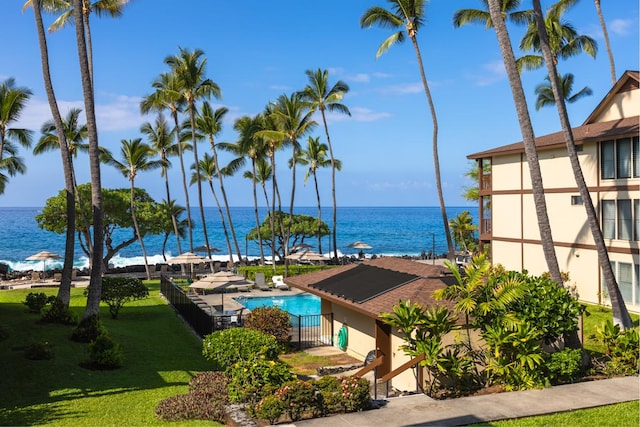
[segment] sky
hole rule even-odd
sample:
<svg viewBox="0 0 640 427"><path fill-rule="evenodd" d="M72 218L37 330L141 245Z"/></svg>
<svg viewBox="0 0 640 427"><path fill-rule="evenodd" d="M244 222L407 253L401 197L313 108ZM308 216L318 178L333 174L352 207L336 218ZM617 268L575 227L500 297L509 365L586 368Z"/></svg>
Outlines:
<svg viewBox="0 0 640 427"><path fill-rule="evenodd" d="M331 85L340 79L351 87L343 101L352 115L329 115L328 124L335 157L342 161L342 171L336 173L338 206L438 206L432 151L432 119L420 78L415 52L410 42L394 46L376 60L377 46L391 34L391 29L359 27L360 16L374 4L388 8L389 2L377 0L270 1L246 0L225 1L213 0L131 0L120 19L91 17L94 58L96 111L100 144L119 156L121 140L142 137L140 125L155 120L155 115L140 115L139 100L152 92L151 82L168 69L163 60L181 49L202 49L207 60L207 76L220 86L223 98L210 100L214 107L229 108L218 141L234 142L238 137L232 126L237 118L262 112L268 103L306 87L306 70L328 69ZM481 0L433 0L426 3L426 20L417 37L438 120L438 145L445 204L449 206L476 206L462 197L464 188L473 184L465 175L472 166L466 155L522 140L521 134L495 33L477 24L454 29L451 18L457 9L482 9ZM16 127L31 128L37 141L41 125L52 118L44 90L37 37L32 9L22 12L23 0L1 0L0 13L4 43L0 43L0 80L14 77L18 86L27 87L34 93ZM580 126L611 88L609 62L593 0L581 0L564 15L580 34L592 36L600 46L596 60L584 54L559 63L559 72L575 74L574 92L587 85L594 94L568 106L572 126ZM21 146L20 153L27 166L27 174L11 177L4 194L0 195L0 207L41 207L64 187L59 150L35 156ZM62 116L72 107L84 109L74 30L71 26L47 35L53 84ZM634 0L602 1L618 78L626 70L639 70L639 41L638 2ZM522 79L536 136L561 131L557 112L553 107L535 111L535 87L544 81L545 69L523 73ZM253 206L252 183L239 174L225 181L230 206ZM316 206L316 193L311 179L303 186L305 168L298 167L295 201L298 206ZM159 171L141 172L135 183L160 202L165 195ZM288 164L289 150L278 153L278 181L284 203L288 204L292 179ZM108 188L129 188L129 182L111 166L102 166L102 186ZM322 206L331 206L331 172L329 167L318 171ZM179 164L176 158L169 174L174 197L184 205ZM88 156L80 154L75 162L79 182L89 182ZM517 48L524 28L508 26L516 56L523 55ZM319 124L311 135L326 142L320 116L315 117ZM204 188L204 206L214 206L213 197ZM191 204L198 204L195 184L190 190ZM200 158L208 148L204 143L198 150ZM221 165L231 158L221 154ZM553 2L541 1L544 10ZM54 20L45 15L45 26ZM193 158L188 152L187 169ZM531 8L530 0L521 5Z"/></svg>

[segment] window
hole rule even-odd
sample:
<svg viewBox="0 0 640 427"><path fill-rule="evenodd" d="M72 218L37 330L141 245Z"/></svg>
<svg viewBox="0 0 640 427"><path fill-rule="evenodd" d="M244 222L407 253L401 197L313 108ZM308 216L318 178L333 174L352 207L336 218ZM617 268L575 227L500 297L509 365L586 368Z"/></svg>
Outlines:
<svg viewBox="0 0 640 427"><path fill-rule="evenodd" d="M638 241L640 236L640 199L621 199L617 200L601 200L601 223L603 238L633 241Z"/></svg>
<svg viewBox="0 0 640 427"><path fill-rule="evenodd" d="M633 275L632 264L619 262L618 265L618 275L617 279L619 288L625 303L633 304Z"/></svg>
<svg viewBox="0 0 640 427"><path fill-rule="evenodd" d="M602 227L603 237L606 239L615 239L615 200L602 200Z"/></svg>
<svg viewBox="0 0 640 427"><path fill-rule="evenodd" d="M623 179L640 177L640 144L638 136L633 138L624 138L616 140L604 141L600 143L600 159L601 179Z"/></svg>
<svg viewBox="0 0 640 427"><path fill-rule="evenodd" d="M583 200L581 196L571 196L571 205L583 205Z"/></svg>
<svg viewBox="0 0 640 427"><path fill-rule="evenodd" d="M634 302L636 305L640 305L640 264L635 264L635 297Z"/></svg>

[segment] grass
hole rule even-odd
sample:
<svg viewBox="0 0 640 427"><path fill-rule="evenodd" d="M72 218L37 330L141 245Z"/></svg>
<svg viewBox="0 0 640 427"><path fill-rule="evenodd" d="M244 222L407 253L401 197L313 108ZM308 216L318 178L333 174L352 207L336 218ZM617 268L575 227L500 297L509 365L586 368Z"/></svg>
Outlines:
<svg viewBox="0 0 640 427"><path fill-rule="evenodd" d="M114 339L122 346L124 353L124 367L111 371L92 371L80 367L79 363L87 358L87 345L73 342L68 339L74 327L38 323L39 315L26 313L26 307L22 302L31 290L0 291L0 324L9 335L0 345L0 366L4 367L0 381L0 425L41 425L64 426L92 425L109 426L167 425L154 417L154 408L162 399L188 391L188 381L194 373L211 369L210 365L202 355L200 341L177 317L175 313L159 296L158 282L150 285L151 294L149 298L128 303L121 311L117 320L111 320L106 306L102 307L101 317L105 326ZM49 342L53 347L55 355L51 360L26 360L21 349L31 342ZM80 316L84 310L86 300L81 289L72 289L71 308ZM42 288L34 291L54 295L58 290ZM192 421L183 425L213 425L202 421Z"/></svg>
<svg viewBox="0 0 640 427"><path fill-rule="evenodd" d="M587 308L587 312L583 317L583 332L584 348L589 351L595 353L605 353L605 346L597 340L596 334L597 328L602 328L607 321L612 319L612 313L610 308L608 307L598 305L584 304ZM632 313L630 315L635 328L638 328L640 320L640 316Z"/></svg>

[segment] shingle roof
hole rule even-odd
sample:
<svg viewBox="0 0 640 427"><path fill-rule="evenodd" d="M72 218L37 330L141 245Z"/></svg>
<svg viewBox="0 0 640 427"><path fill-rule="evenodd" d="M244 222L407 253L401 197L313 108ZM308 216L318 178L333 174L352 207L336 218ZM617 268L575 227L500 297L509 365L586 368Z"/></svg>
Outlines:
<svg viewBox="0 0 640 427"><path fill-rule="evenodd" d="M381 257L358 264L352 264L297 276L289 277L284 281L289 285L295 287L372 318L377 318L381 312L391 312L394 306L400 301L409 300L424 306L443 305L451 308L452 304L446 301L437 301L432 298L433 291L447 286L444 280L450 280L451 276L443 274L446 269L441 266L422 263L406 259L394 257ZM378 273L381 279L374 289L366 289L371 283L372 275ZM411 279L406 281L397 281L403 277ZM364 298L353 298L359 296Z"/></svg>

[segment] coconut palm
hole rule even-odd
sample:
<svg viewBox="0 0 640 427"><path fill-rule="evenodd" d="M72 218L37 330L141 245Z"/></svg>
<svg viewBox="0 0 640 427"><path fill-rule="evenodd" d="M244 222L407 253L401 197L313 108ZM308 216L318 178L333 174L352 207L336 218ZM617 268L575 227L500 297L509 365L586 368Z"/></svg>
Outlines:
<svg viewBox="0 0 640 427"><path fill-rule="evenodd" d="M234 264L231 242L226 224L225 216L213 185L213 181L219 173L219 171L215 159L207 153L205 153L197 169L194 165L190 166L192 170L191 185L197 181L207 181L211 191L219 213L224 234L227 245L230 263ZM206 240L205 243L210 254L209 244Z"/></svg>
<svg viewBox="0 0 640 427"><path fill-rule="evenodd" d="M170 234L178 232L177 238L178 242L185 237L188 225L186 219L179 219L185 213L185 208L176 204L176 200L166 201L168 200L163 200L158 207L165 213L167 220L167 226L163 227L164 237L162 247L162 255L164 260L167 261L166 252L166 246ZM178 251L180 254L180 250L178 247Z"/></svg>
<svg viewBox="0 0 640 427"><path fill-rule="evenodd" d="M379 57L393 45L404 42L407 37L411 40L416 56L423 86L431 114L433 128L432 145L435 177L438 195L444 230L447 241L449 259L454 259L454 248L450 233L442 188L438 151L438 123L435 109L425 72L421 53L416 36L426 20L424 9L426 0L386 0L390 4L391 10L376 6L369 8L360 19L361 28L368 28L375 25L384 28L399 29L381 43L375 57ZM402 31L403 27L406 33Z"/></svg>
<svg viewBox="0 0 640 427"><path fill-rule="evenodd" d="M328 70L317 69L316 71L308 70L305 72L309 82L302 92L302 99L310 104L313 110L320 111L326 135L330 158L331 165L332 187L332 201L333 205L332 214L332 235L334 251L334 259L338 259L337 246L337 209L336 192L335 171L340 169L336 167L326 116L326 111L351 115L350 111L345 105L341 103L345 95L349 90L349 86L344 82L340 80L330 87L328 80Z"/></svg>
<svg viewBox="0 0 640 427"><path fill-rule="evenodd" d="M595 5L598 17L602 30L610 65L610 71L612 86L616 84L617 78L615 68L615 64L613 55L608 34L607 28L601 8L601 4L600 0L594 0Z"/></svg>
<svg viewBox="0 0 640 427"><path fill-rule="evenodd" d="M211 148L214 162L220 169L220 173L216 173L219 183L229 227L239 261L242 260L240 249L234 228L223 178L226 174L234 169L234 165L227 166L225 171L220 168L218 154L216 138L222 130L223 119L229 108L223 107L214 110L208 102L204 101L196 118L195 123L198 131L203 134L208 138ZM235 164L235 168L241 166L236 159Z"/></svg>
<svg viewBox="0 0 640 427"><path fill-rule="evenodd" d="M256 230L260 230L260 220L258 215L257 202L257 197L256 184L260 184L264 196L267 215L270 216L269 201L266 184L271 178L271 167L264 157L259 157L252 165L252 171L245 171L243 177L251 180L254 187L254 203L256 206L255 210ZM264 265L264 251L262 239L258 237L258 243L260 251L261 261L261 265Z"/></svg>
<svg viewBox="0 0 640 427"><path fill-rule="evenodd" d="M135 210L135 179L139 172L147 171L162 168L166 163L162 160L154 160L155 151L148 145L142 142L141 138L129 140L121 140L121 160L117 160L108 152L104 152L104 162L114 167L119 171L130 181L131 199L131 203L130 208L135 232L140 244L143 255L147 280L151 279L146 250L144 245L143 236L140 231Z"/></svg>
<svg viewBox="0 0 640 427"><path fill-rule="evenodd" d="M595 58L597 51L597 42L591 37L584 35L579 35L571 23L562 20L563 16L578 0L560 0L548 9L544 20L553 64L557 65L559 59L566 59L577 55L583 52ZM540 68L544 65L541 50L540 37L536 22L533 18L529 24L519 46L523 52L532 51L536 54L525 55L517 60L518 71L522 71L523 69L532 70Z"/></svg>
<svg viewBox="0 0 640 427"><path fill-rule="evenodd" d="M199 161L197 148L196 127L195 123L197 111L196 110L196 104L199 100L208 99L212 96L218 100L221 96L221 91L218 85L206 77L206 59L202 50L198 49L191 51L187 49L179 48L179 55L165 57L165 62L171 69L177 81L177 87L185 103L188 114L191 131L192 135L191 140L193 144L194 162L196 175L199 175ZM197 185L199 204L205 242L208 242L208 237L206 231L206 222L202 200L202 194L201 181L197 179Z"/></svg>
<svg viewBox="0 0 640 427"><path fill-rule="evenodd" d="M102 190L100 170L100 150L99 146L95 110L95 104L92 78L87 51L87 41L85 37L85 30L83 25L82 0L73 0L73 12L82 86L89 143L89 164L90 168L93 220L93 250L90 262L91 272L86 308L82 319L86 319L92 316L99 316L102 287L102 263L104 248L104 227L102 197Z"/></svg>
<svg viewBox="0 0 640 427"><path fill-rule="evenodd" d="M529 168L533 196L544 255L551 278L557 283L561 284L562 280L556 256L546 205L543 182L535 144L535 137L520 77L508 32L503 18L500 0L488 0L491 18L496 34L511 88L517 115L522 134L526 157Z"/></svg>
<svg viewBox="0 0 640 427"><path fill-rule="evenodd" d="M488 0L480 0L484 5L484 9L463 9L457 10L454 14L453 21L454 27L458 28L464 25L473 23L478 24L483 24L487 30L493 26L488 6ZM527 24L530 20L532 11L519 11L516 9L520 6L521 0L501 0L501 12L504 19L517 24Z"/></svg>
<svg viewBox="0 0 640 427"><path fill-rule="evenodd" d="M10 176L14 176L17 174L22 174L26 173L26 166L23 159L16 155L16 151L12 144L7 142L4 147L5 153L5 157L0 160L0 195L4 193L7 184Z"/></svg>
<svg viewBox="0 0 640 427"><path fill-rule="evenodd" d="M173 142L173 135L176 129L170 129L162 113L159 113L155 120L154 125L146 121L141 127L141 133L147 135L152 148L162 161L161 172L161 177L164 177L166 196L166 204L170 206L172 202L168 175L167 171L171 164L169 157L173 156L178 153L178 143ZM178 253L182 253L180 238L181 234L178 229L178 222L176 217L171 217L176 239ZM173 213L173 210L169 210L168 213Z"/></svg>
<svg viewBox="0 0 640 427"><path fill-rule="evenodd" d="M61 279L56 301L64 307L68 307L70 302L71 284L75 245L75 232L76 208L74 195L75 189L71 156L69 152L62 118L59 111L53 88L49 64L49 57L41 9L39 0L34 0L33 6L39 45L44 85L56 130L60 137L56 138L60 148L66 191L66 215L65 252Z"/></svg>
<svg viewBox="0 0 640 427"><path fill-rule="evenodd" d="M90 26L90 16L93 12L97 17L108 16L115 18L122 16L124 7L130 0L97 0L92 3L90 0L82 0L81 5L78 9L82 12L82 21L84 26L86 37L86 47L88 59L89 71L91 82L93 82L93 59L92 42ZM73 18L74 14L75 2L67 0L41 0L42 9L49 13L60 13L59 17L48 27L50 32L56 31L74 22ZM23 11L32 5L32 0L27 0L23 6Z"/></svg>
<svg viewBox="0 0 640 427"><path fill-rule="evenodd" d="M533 0L535 20L539 34L540 46L547 68L548 76L556 102L570 161L576 182L586 210L589 226L595 243L599 261L607 287L612 307L614 322L625 329L633 326L615 278L595 209L591 197L589 189L585 181L575 145L571 126L564 101L564 87L560 85L558 75L550 42L546 32L545 24L539 0Z"/></svg>
<svg viewBox="0 0 640 427"><path fill-rule="evenodd" d="M463 211L449 221L450 228L453 234L453 238L457 246L462 248L465 253L469 253L469 247L468 242L473 242L475 232L478 228L473 224L473 220L469 211Z"/></svg>
<svg viewBox="0 0 640 427"><path fill-rule="evenodd" d="M181 128L179 121L179 113L183 111L185 104L185 100L182 96L176 76L171 73L162 73L153 83L154 92L144 97L140 104L140 108L143 113L147 113L151 111L161 112L165 110L169 111L174 123L173 135L176 139L176 143L182 177L183 190L185 199L190 252L193 250L193 226L187 180L187 176L183 156L183 152L191 147L179 141L180 130Z"/></svg>
<svg viewBox="0 0 640 427"><path fill-rule="evenodd" d="M567 103L573 103L586 96L592 95L592 91L589 87L585 87L573 95L572 93L574 78L573 74L568 73L564 75L558 75L558 80L560 83L560 87L561 95ZM538 85L535 90L537 96L536 103L536 111L545 106L555 105L555 99L550 80L548 76L545 77L545 82Z"/></svg>
<svg viewBox="0 0 640 427"><path fill-rule="evenodd" d="M20 144L26 148L30 148L32 140L32 131L27 129L10 127L13 123L18 121L28 101L32 94L31 90L25 87L17 87L14 78L9 78L0 83L0 160L2 160L4 153L4 147L7 142L12 142Z"/></svg>
<svg viewBox="0 0 640 427"><path fill-rule="evenodd" d="M309 177L313 176L316 195L317 199L318 217L317 216L318 224L317 238L318 240L318 251L322 254L320 227L321 221L321 204L320 195L317 177L317 169L331 166L332 169L341 170L342 164L339 159L328 160L326 156L328 149L328 145L320 142L318 137L314 138L309 135L306 149L301 150L296 161L302 165L309 165L304 179L305 186ZM293 159L289 160L291 164Z"/></svg>
<svg viewBox="0 0 640 427"><path fill-rule="evenodd" d="M272 135L276 140L280 140L285 144L291 146L292 152L292 158L296 158L297 153L300 149L299 139L312 131L317 124L312 118L313 111L309 109L307 104L303 102L299 93L294 93L289 96L283 94L276 100L272 113L276 128ZM294 161L291 166L292 172L292 185L289 212L290 217L293 218L293 211L295 199L296 181L296 164ZM292 221L289 221L284 237L285 261L285 277L288 273L286 256L288 255L290 230Z"/></svg>

